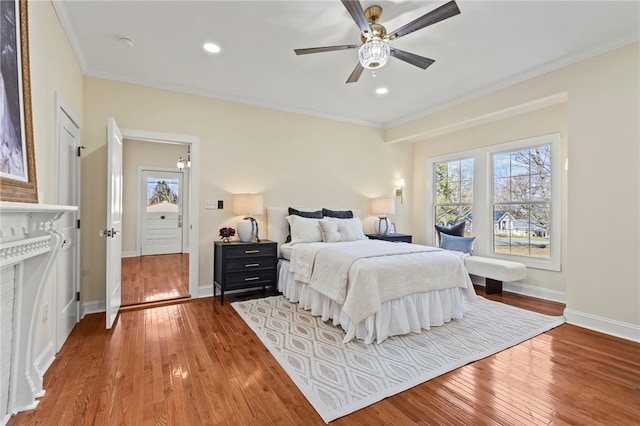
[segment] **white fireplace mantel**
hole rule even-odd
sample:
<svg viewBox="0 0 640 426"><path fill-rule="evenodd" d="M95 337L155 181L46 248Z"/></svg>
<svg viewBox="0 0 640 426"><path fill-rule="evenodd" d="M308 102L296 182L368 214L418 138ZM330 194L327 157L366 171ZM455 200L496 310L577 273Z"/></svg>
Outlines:
<svg viewBox="0 0 640 426"><path fill-rule="evenodd" d="M0 424L16 412L34 408L38 403L36 399L44 394L42 373L36 368L34 349L36 333L39 323L36 319L37 312L42 303L43 286L48 282L52 267L62 245L63 235L56 228L55 222L65 213L76 211L78 207L27 203L0 202L0 271L13 278L2 283L8 286L8 291L2 293L8 300L13 302L9 309L10 315L5 312L0 315L3 321L10 321L10 326L4 325L3 330L9 329L10 335L2 335L2 347L6 349L0 353L2 363L10 362L9 377L3 385L0 400L3 409L0 413ZM7 309L1 302L0 307Z"/></svg>

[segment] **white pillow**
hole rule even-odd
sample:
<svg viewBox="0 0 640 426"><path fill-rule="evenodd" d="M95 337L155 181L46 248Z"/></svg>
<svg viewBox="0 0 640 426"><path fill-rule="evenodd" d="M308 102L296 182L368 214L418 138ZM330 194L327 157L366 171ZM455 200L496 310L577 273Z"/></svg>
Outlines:
<svg viewBox="0 0 640 426"><path fill-rule="evenodd" d="M295 215L288 215L286 218L290 225L291 236L291 240L290 244L293 245L298 243L315 242L323 242L322 232L319 223L320 219L310 218L306 218Z"/></svg>
<svg viewBox="0 0 640 426"><path fill-rule="evenodd" d="M319 220L320 229L321 227L323 241L328 243L333 242L337 242L341 241L341 234L339 233L338 224L336 221L330 220L327 218L323 218L325 219Z"/></svg>
<svg viewBox="0 0 640 426"><path fill-rule="evenodd" d="M363 231L363 227L361 219L357 217L346 219L333 218L330 219L338 223L338 231L341 237L340 241L346 241L363 240L367 239Z"/></svg>

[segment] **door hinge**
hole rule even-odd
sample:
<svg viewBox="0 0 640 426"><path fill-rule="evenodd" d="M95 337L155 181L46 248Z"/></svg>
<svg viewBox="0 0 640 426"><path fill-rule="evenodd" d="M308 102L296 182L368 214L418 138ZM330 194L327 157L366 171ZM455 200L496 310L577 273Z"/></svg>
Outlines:
<svg viewBox="0 0 640 426"><path fill-rule="evenodd" d="M76 301L78 301L79 303L80 299L80 292L76 292Z"/></svg>
<svg viewBox="0 0 640 426"><path fill-rule="evenodd" d="M81 157L81 150L86 148L84 147L86 146L78 146L77 149L77 156L80 157Z"/></svg>
<svg viewBox="0 0 640 426"><path fill-rule="evenodd" d="M80 229L81 227L81 220L79 219L77 219L77 223L76 225L77 229Z"/></svg>

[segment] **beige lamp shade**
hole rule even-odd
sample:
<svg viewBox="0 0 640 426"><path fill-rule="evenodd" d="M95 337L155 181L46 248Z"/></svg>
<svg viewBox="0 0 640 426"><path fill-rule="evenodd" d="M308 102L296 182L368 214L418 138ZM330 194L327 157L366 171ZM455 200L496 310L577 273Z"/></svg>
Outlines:
<svg viewBox="0 0 640 426"><path fill-rule="evenodd" d="M258 215L262 215L264 212L263 194L233 194L233 215L243 215L247 216Z"/></svg>
<svg viewBox="0 0 640 426"><path fill-rule="evenodd" d="M385 216L389 214L395 214L395 198L377 198L371 200L371 213L381 216Z"/></svg>

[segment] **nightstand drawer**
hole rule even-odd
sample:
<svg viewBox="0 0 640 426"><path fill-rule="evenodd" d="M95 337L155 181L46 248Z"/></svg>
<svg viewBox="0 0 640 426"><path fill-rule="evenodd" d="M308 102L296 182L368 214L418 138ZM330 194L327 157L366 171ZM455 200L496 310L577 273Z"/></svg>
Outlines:
<svg viewBox="0 0 640 426"><path fill-rule="evenodd" d="M275 265L272 257L251 257L253 258L241 259L229 259L226 264L226 272L247 271L255 270L263 268L273 268Z"/></svg>
<svg viewBox="0 0 640 426"><path fill-rule="evenodd" d="M267 281L270 285L275 279L275 268L268 269L265 269L253 271L246 271L226 274L225 279L225 289L244 288L254 285L260 286Z"/></svg>
<svg viewBox="0 0 640 426"><path fill-rule="evenodd" d="M403 242L412 243L412 235L406 234L393 233L391 234L380 234L382 235L374 234L364 234L370 239L377 240L381 240L395 242Z"/></svg>
<svg viewBox="0 0 640 426"><path fill-rule="evenodd" d="M247 246L240 246L230 247L226 248L225 255L228 260L240 258L269 257L272 257L276 255L276 245L272 244L258 245L254 244Z"/></svg>

